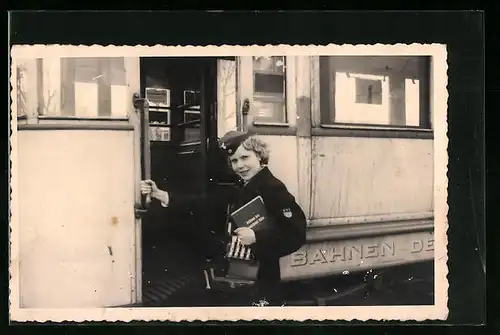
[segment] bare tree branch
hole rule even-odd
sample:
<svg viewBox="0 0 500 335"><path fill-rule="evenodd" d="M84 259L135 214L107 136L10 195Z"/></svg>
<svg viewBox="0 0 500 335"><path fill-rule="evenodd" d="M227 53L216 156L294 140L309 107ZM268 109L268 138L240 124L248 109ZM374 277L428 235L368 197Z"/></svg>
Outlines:
<svg viewBox="0 0 500 335"><path fill-rule="evenodd" d="M56 94L56 91L53 91L51 94L49 90L47 90L47 96L48 96L47 100L42 102L42 105L43 115L48 115L51 107L51 105Z"/></svg>
<svg viewBox="0 0 500 335"><path fill-rule="evenodd" d="M26 67L22 65L18 65L16 69L17 71L16 81L17 91L17 111L18 115L26 115L27 113L27 105L26 98L27 92L25 91L26 87L24 85L24 81L26 78L26 73L27 69Z"/></svg>

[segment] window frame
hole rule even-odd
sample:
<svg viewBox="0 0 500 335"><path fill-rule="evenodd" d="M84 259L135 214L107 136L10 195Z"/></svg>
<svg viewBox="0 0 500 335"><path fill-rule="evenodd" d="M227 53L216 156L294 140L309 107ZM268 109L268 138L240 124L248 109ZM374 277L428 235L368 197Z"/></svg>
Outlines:
<svg viewBox="0 0 500 335"><path fill-rule="evenodd" d="M39 103L43 97L43 77L42 70L44 57L36 57L38 58L23 59L24 63L27 64L31 78L28 82L28 106L26 115L17 115L17 101L12 105L16 109L17 125L19 130L55 130L60 129L77 130L81 129L96 130L135 130L138 121L132 101L132 97L139 89L140 70L139 63L139 57L122 57L124 61L125 77L127 93L130 97L130 103L128 103L123 115L95 116L61 115L62 111L60 107L61 101L58 101L57 115L42 115L40 109L43 106ZM51 79L55 81L53 87L57 87L57 94L61 100L61 93L62 89L61 76L57 76ZM12 72L13 78L17 78L17 66L20 60L12 59ZM11 87L16 94L15 98L17 99L17 87ZM61 63L62 55L59 59L59 66ZM97 58L90 55L88 58Z"/></svg>
<svg viewBox="0 0 500 335"><path fill-rule="evenodd" d="M337 122L332 120L335 116L335 108L330 109L332 99L327 99L331 90L331 70L330 59L331 55L312 57L312 71L313 117L312 134L316 136L367 137L410 138L433 138L432 111L431 91L432 85L432 61L431 56L423 56L420 66L425 68L422 78L419 82L419 87L421 91L419 99L420 110L419 115L419 126L405 125L389 125L379 124L357 123Z"/></svg>
<svg viewBox="0 0 500 335"><path fill-rule="evenodd" d="M253 57L258 55L242 56L237 58L237 110L240 115L241 122L240 127L250 132L262 135L295 135L297 131L296 114L297 116L296 105L296 57L284 55L272 55L284 57L285 68L284 73L284 114L284 118L287 122L273 122L256 120L252 110L255 106L254 76ZM249 113L244 115L242 108L246 99L248 99L249 105Z"/></svg>

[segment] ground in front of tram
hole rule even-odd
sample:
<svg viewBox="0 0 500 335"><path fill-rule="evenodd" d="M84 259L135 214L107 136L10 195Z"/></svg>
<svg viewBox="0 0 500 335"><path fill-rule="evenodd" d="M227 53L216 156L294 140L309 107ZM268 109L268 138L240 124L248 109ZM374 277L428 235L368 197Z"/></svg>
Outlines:
<svg viewBox="0 0 500 335"><path fill-rule="evenodd" d="M325 301L325 305L340 306L369 306L392 305L434 305L434 279L433 262L416 264L389 269L380 272L380 275L371 273L369 277L369 283L363 289L359 289L340 297Z"/></svg>
<svg viewBox="0 0 500 335"><path fill-rule="evenodd" d="M421 263L390 268L378 271L372 270L359 273L346 273L342 275L327 278L291 283L286 283L282 286L287 294L287 306L365 306L402 305L434 305L434 279L433 262ZM210 290L206 290L203 281L194 280L189 287L172 296L167 300L156 303L150 306L162 307L207 306L251 306L254 300L252 287L229 288L224 285L214 285Z"/></svg>

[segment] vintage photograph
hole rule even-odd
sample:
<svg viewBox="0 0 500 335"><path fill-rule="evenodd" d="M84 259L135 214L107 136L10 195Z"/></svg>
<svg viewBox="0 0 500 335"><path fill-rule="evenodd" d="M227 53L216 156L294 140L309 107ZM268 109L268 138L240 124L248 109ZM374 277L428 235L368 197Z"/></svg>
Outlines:
<svg viewBox="0 0 500 335"><path fill-rule="evenodd" d="M13 46L11 56L11 162L10 307L12 320L111 320L291 320L444 319L447 315L447 138L446 45L415 45L155 47L113 46Z"/></svg>

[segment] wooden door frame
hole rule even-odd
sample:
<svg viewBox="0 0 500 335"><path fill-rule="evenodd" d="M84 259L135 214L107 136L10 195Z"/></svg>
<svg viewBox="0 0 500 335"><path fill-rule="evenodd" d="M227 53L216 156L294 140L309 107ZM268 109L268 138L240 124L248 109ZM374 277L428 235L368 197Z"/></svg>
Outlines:
<svg viewBox="0 0 500 335"><path fill-rule="evenodd" d="M133 105L133 98L134 94L140 93L140 57L125 57L125 63L127 78L127 84L128 88L127 95L129 109L128 110L128 119L134 130L134 138L133 142L134 150L134 160L135 164L134 171L134 202L136 206L140 205L141 201L140 183L141 179L141 126L140 119ZM131 208L132 215L134 215L135 229L133 244L135 255L131 277L131 304L138 304L142 302L142 218L135 216L135 208Z"/></svg>

